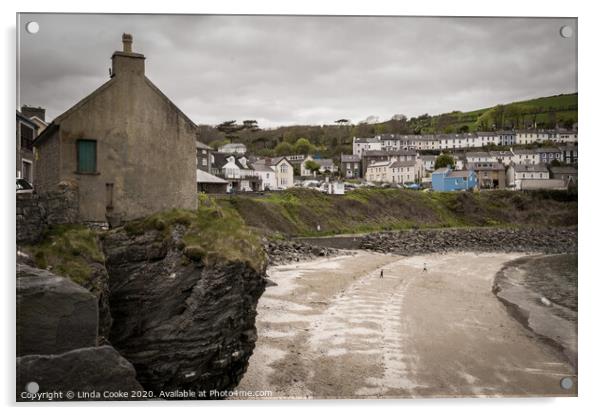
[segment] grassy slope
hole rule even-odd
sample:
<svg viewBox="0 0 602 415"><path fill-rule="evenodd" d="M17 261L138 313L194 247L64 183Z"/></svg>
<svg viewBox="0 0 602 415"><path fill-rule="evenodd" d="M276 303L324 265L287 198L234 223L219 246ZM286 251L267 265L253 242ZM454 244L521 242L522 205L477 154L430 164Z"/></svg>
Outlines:
<svg viewBox="0 0 602 415"><path fill-rule="evenodd" d="M506 111L514 111L526 117L530 123L535 116L535 121L540 124L544 124L549 121L549 112L556 112L556 116L557 122L561 125L567 120L578 121L578 113L577 109L578 99L578 93L573 94L569 94L538 98L506 104L504 104ZM483 122L487 125L492 125L495 107L490 107L467 112L456 112L437 115L432 117L432 125L437 125L437 118L444 116L452 116L455 120L452 126L456 129L466 124L471 131L477 131Z"/></svg>
<svg viewBox="0 0 602 415"><path fill-rule="evenodd" d="M143 219L132 221L125 225L126 232L133 235L142 233L151 229L162 231L165 237L170 236L172 225L179 224L186 226L186 231L183 237L184 251L189 257L195 257L209 263L225 261L240 261L245 262L260 272L267 262L259 237L246 226L242 218L235 209L228 206L218 205L214 199L201 194L199 198L199 206L197 211L177 209L155 214Z"/></svg>
<svg viewBox="0 0 602 415"><path fill-rule="evenodd" d="M205 196L199 196L199 207L197 211L175 209L130 222L123 227L131 235L141 234L151 229L161 231L164 238L170 236L172 225L179 224L186 226L183 249L191 252L207 263L213 262L240 261L246 262L256 270L262 270L267 262L259 237L246 226L243 220L235 210L226 206L220 206L212 199ZM90 286L94 269L89 265L94 262L103 264L105 260L101 245L103 231L92 230L82 225L61 225L50 228L41 243L22 247L24 251L30 254L39 268L49 269L56 274L68 278L83 286Z"/></svg>
<svg viewBox="0 0 602 415"><path fill-rule="evenodd" d="M370 231L396 229L479 226L568 226L577 224L577 197L558 192L538 192L526 193L503 191L472 193L429 193L392 189L363 189L350 192L343 196L328 196L316 191L307 189L290 189L284 192L274 193L264 198L254 198L239 196L219 200L220 206L234 208L247 224L270 236L286 235L305 236L366 232ZM320 233L315 229L318 224L322 227Z"/></svg>
<svg viewBox="0 0 602 415"><path fill-rule="evenodd" d="M50 228L43 241L38 244L23 247L23 250L32 256L37 267L45 269L51 269L53 273L66 277L81 285L87 285L94 270L89 266L91 262L104 263L104 255L100 245L97 232L82 225L58 225Z"/></svg>

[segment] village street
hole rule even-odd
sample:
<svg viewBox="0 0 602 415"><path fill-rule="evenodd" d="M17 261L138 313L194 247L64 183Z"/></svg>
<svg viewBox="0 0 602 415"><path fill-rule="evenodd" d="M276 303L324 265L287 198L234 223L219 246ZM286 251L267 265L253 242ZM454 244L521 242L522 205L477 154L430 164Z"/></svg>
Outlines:
<svg viewBox="0 0 602 415"><path fill-rule="evenodd" d="M243 391L271 390L273 398L448 397L471 396L541 396L576 395L576 388L566 391L560 388L560 379L574 374L573 370L554 349L540 341L511 316L491 291L494 275L506 261L518 258L520 254L483 254L461 253L404 257L364 252L357 252L346 256L274 267L268 270L269 277L278 285L267 288L258 305L258 341L247 372L236 390Z"/></svg>

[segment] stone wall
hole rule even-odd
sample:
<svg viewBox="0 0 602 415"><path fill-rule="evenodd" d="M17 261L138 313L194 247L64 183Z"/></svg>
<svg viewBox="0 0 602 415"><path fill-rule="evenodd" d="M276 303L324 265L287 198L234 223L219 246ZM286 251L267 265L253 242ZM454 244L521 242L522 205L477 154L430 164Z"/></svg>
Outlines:
<svg viewBox="0 0 602 415"><path fill-rule="evenodd" d="M432 253L441 253L459 251L492 252L560 253L566 253L577 252L577 228L459 228L453 229L417 230L393 232L383 232L366 235L361 238L359 248L374 251L408 256Z"/></svg>
<svg viewBox="0 0 602 415"><path fill-rule="evenodd" d="M79 218L78 213L78 190L76 185L71 182L60 182L56 189L42 194L32 193L17 194L16 203L16 238L18 244L30 244L39 242L42 238L49 225L77 223Z"/></svg>
<svg viewBox="0 0 602 415"><path fill-rule="evenodd" d="M41 238L44 231L47 227L47 213L45 208L45 204L40 201L40 197L34 193L29 194L17 194L16 205L16 239L18 244L26 244L38 242Z"/></svg>

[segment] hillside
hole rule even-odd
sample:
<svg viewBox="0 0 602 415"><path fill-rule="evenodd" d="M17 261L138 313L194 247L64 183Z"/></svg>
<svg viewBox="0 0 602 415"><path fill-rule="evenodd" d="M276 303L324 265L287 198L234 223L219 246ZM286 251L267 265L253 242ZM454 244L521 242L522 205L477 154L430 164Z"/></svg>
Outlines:
<svg viewBox="0 0 602 415"><path fill-rule="evenodd" d="M417 117L396 119L374 124L359 123L355 125L346 123L319 126L311 125L303 125L289 126L266 130L258 128L240 129L231 140L244 143L252 154L268 156L285 155L295 151L294 143L300 138L306 138L314 146L313 153L326 157L336 157L342 153L351 153L353 137L366 137L387 133L410 134L451 133L482 131L491 131L497 129L519 129L528 128L535 125L539 128L553 128L557 125L561 127L571 128L578 120L578 93L544 97L494 106L466 112L457 111L433 116L426 114ZM199 127L202 141L217 148L221 144L229 142L225 134L213 127L204 125Z"/></svg>
<svg viewBox="0 0 602 415"><path fill-rule="evenodd" d="M557 125L570 129L578 120L578 95L576 94L559 95L522 101L466 112L456 111L431 117L421 120L416 119L416 125L423 133L430 132L489 131L496 129L526 129L536 125L542 128L553 128Z"/></svg>
<svg viewBox="0 0 602 415"><path fill-rule="evenodd" d="M219 204L236 210L246 224L269 236L308 236L364 232L395 229L485 226L577 226L577 195L564 192L517 192L503 191L472 193L428 193L394 189L358 189L341 196L329 196L314 190L295 188L261 197L234 196L217 199ZM317 224L322 229L318 233Z"/></svg>

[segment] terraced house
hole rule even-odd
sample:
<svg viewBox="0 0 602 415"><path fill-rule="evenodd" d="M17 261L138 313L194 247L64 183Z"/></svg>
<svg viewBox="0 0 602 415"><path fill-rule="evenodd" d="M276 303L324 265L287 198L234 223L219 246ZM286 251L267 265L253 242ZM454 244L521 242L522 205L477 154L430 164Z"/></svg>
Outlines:
<svg viewBox="0 0 602 415"><path fill-rule="evenodd" d="M544 164L548 164L555 160L560 162L562 159L562 151L557 147L542 147L534 150L539 154L539 158L540 162Z"/></svg>

